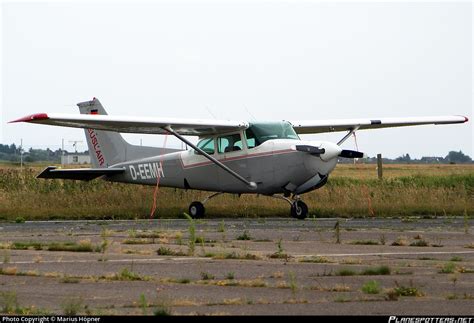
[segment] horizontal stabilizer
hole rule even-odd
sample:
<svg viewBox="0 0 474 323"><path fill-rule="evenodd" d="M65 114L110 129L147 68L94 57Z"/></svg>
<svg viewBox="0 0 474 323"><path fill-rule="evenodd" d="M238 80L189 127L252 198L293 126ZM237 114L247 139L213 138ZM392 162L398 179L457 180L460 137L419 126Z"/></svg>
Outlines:
<svg viewBox="0 0 474 323"><path fill-rule="evenodd" d="M106 175L111 176L111 175L120 174L125 172L125 168L89 168L67 169L58 169L54 166L49 166L38 175L37 178L58 179L65 179L80 180L89 181L96 178Z"/></svg>

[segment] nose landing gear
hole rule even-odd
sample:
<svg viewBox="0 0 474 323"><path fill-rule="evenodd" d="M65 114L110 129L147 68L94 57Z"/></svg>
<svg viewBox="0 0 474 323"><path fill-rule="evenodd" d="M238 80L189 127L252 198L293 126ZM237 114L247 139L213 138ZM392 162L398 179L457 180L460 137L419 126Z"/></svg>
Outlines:
<svg viewBox="0 0 474 323"><path fill-rule="evenodd" d="M295 200L291 205L291 217L298 219L303 220L307 217L308 209L307 205L302 201L300 200Z"/></svg>
<svg viewBox="0 0 474 323"><path fill-rule="evenodd" d="M293 195L291 199L285 196L275 195L270 196L278 199L282 199L286 201L290 204L291 208L290 209L290 216L297 219L302 220L303 220L307 217L308 211L308 207L301 199L298 195Z"/></svg>

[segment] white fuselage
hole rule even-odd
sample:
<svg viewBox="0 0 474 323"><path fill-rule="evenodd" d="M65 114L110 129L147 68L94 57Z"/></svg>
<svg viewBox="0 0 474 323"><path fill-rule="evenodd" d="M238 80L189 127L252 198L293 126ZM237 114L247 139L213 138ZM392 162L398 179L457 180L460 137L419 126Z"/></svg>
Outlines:
<svg viewBox="0 0 474 323"><path fill-rule="evenodd" d="M156 185L158 180L160 186L234 193L250 193L269 194L284 193L288 192L298 194L304 193L324 184L327 177L337 164L337 157L341 150L335 143L316 141L305 141L289 139L276 139L266 141L257 147L251 148L244 145L241 150L218 153L217 149L212 156L249 181L255 182L257 186L256 191L250 188L213 163L204 156L192 149L118 164L113 167L126 167L126 173L110 177L114 181L129 182L148 185ZM295 149L295 145L309 145L324 148L326 152L318 157Z"/></svg>

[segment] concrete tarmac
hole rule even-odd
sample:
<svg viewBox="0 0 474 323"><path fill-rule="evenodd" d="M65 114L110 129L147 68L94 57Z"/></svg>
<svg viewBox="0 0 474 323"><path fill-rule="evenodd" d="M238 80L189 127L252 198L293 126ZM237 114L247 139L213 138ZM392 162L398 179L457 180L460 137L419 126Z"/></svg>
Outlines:
<svg viewBox="0 0 474 323"><path fill-rule="evenodd" d="M4 313L19 312L29 314L128 314L145 315L160 314L185 315L474 315L474 235L473 220L440 217L428 219L308 219L303 221L278 218L252 219L202 219L191 224L187 219L163 219L128 221L60 221L13 223L0 223L0 309Z"/></svg>

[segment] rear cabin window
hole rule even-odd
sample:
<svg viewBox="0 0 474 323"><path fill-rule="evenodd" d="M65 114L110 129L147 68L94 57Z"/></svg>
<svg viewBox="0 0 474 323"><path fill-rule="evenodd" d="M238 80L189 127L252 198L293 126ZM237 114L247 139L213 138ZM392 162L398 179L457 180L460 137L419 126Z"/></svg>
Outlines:
<svg viewBox="0 0 474 323"><path fill-rule="evenodd" d="M232 134L234 135L229 135L218 137L218 153L225 153L242 150L242 141L240 135L241 134Z"/></svg>

